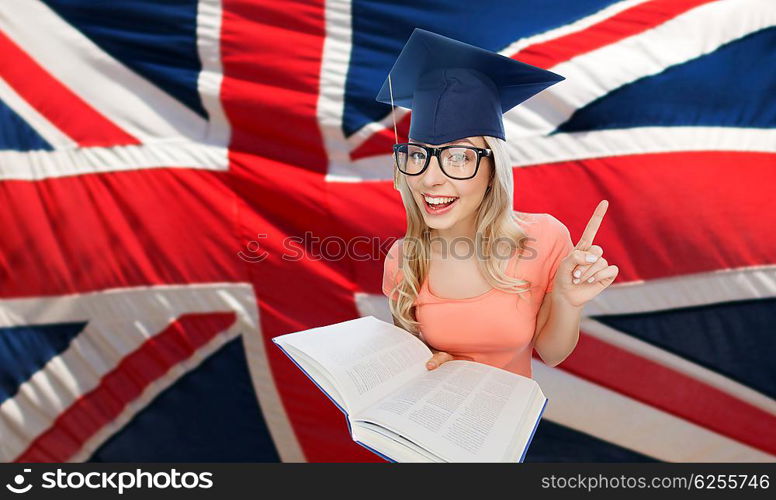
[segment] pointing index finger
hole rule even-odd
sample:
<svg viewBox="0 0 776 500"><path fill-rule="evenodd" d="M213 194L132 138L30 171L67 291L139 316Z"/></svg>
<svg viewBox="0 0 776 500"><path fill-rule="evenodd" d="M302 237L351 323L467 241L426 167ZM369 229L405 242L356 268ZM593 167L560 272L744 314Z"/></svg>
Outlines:
<svg viewBox="0 0 776 500"><path fill-rule="evenodd" d="M593 243L594 238L602 222L604 214L606 213L608 206L608 200L602 200L597 206L586 227L580 239L575 248L584 251L588 250Z"/></svg>

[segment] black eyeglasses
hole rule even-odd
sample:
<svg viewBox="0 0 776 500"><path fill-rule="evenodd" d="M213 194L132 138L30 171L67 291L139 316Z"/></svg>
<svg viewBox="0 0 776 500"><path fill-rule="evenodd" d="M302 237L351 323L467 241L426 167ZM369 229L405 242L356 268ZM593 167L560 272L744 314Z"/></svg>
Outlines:
<svg viewBox="0 0 776 500"><path fill-rule="evenodd" d="M401 173L413 176L422 174L428 166L432 155L436 157L443 173L450 178L458 180L472 179L477 173L481 158L492 156L492 150L472 146L454 145L439 147L431 147L415 143L400 143L393 146L395 163Z"/></svg>

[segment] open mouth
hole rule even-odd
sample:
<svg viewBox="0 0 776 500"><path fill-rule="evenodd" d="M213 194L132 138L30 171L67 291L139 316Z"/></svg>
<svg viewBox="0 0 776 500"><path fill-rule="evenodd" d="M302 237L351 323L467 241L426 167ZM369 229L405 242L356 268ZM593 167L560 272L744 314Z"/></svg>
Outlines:
<svg viewBox="0 0 776 500"><path fill-rule="evenodd" d="M458 196L452 199L441 203L429 203L426 197L424 195L423 199L423 203L427 212L431 214L435 214L445 212L449 209L459 200Z"/></svg>

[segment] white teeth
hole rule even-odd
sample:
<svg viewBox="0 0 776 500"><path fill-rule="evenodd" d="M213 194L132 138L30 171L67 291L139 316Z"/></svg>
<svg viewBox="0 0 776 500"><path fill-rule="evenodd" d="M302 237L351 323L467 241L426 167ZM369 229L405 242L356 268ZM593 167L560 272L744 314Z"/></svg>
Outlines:
<svg viewBox="0 0 776 500"><path fill-rule="evenodd" d="M447 203L456 199L458 199L454 197L434 198L426 196L424 196L424 200L425 199L427 203L434 205Z"/></svg>

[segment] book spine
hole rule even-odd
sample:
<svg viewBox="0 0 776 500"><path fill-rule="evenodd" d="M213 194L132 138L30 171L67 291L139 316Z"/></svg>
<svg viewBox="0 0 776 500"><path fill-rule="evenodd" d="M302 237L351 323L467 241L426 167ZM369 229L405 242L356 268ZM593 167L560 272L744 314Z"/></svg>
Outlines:
<svg viewBox="0 0 776 500"><path fill-rule="evenodd" d="M379 452L373 448L357 440L355 440L355 442L370 451L384 459L389 462L393 463L397 463L397 461L380 452Z"/></svg>
<svg viewBox="0 0 776 500"><path fill-rule="evenodd" d="M523 463L526 454L528 449L529 448L535 433L538 427L539 422L540 422L548 402L546 398L544 403L539 416L536 420L535 424L528 441L519 460L519 463Z"/></svg>

